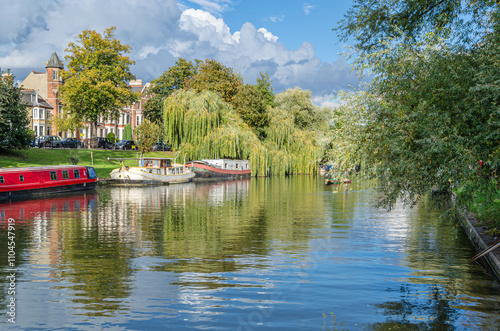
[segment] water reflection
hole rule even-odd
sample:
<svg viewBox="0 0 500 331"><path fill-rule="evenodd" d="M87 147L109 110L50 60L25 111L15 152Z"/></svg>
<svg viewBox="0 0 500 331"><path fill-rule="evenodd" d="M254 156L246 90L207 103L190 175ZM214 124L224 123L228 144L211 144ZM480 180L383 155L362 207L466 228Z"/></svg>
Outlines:
<svg viewBox="0 0 500 331"><path fill-rule="evenodd" d="M370 182L325 187L319 178L304 176L292 178L254 178L246 180L196 183L156 187L99 189L97 193L75 195L5 204L0 205L0 236L5 239L5 220L11 216L18 220L19 291L21 328L38 327L45 329L67 328L168 329L203 328L228 329L361 329L447 329L476 328L489 329L498 324L498 284L469 261L473 251L459 229L438 219L438 212L430 210L425 201L413 210L397 208L389 213L374 208L375 197ZM7 270L7 245L0 245L0 270ZM5 311L6 294L0 290L0 310ZM6 279L0 279L0 285L6 287Z"/></svg>

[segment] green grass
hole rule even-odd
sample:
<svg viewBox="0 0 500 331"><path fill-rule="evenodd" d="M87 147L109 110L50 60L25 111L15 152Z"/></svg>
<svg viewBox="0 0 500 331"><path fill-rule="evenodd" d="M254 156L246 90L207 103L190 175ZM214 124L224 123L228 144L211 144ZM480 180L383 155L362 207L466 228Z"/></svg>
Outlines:
<svg viewBox="0 0 500 331"><path fill-rule="evenodd" d="M100 178L109 178L112 170L120 166L119 160L107 160L107 158L135 158L139 157L139 153L135 151L105 150L91 149L49 149L29 148L31 149L9 152L0 152L0 167L22 167L52 165L64 165L71 164L70 157L74 158L76 153L79 165L91 166L93 165L97 173ZM169 152L153 152L145 154L146 156L163 157L174 157L177 153ZM124 160L124 164L130 166L137 165L137 160Z"/></svg>

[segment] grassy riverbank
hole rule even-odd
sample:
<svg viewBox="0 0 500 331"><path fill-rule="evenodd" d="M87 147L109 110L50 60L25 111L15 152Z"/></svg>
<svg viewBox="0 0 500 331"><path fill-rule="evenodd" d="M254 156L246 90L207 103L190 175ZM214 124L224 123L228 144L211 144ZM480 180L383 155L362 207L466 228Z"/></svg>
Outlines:
<svg viewBox="0 0 500 331"><path fill-rule="evenodd" d="M93 165L97 173L100 178L109 178L112 169L119 167L119 160L107 160L107 158L137 158L140 154L136 151L107 150L89 149L48 149L30 148L30 149L0 154L0 167L12 167L41 166L48 165L71 164L70 158L77 157L79 165L84 165L89 166ZM146 156L167 157L173 157L176 153L168 152L153 152L145 154ZM125 165L137 165L137 160L124 160Z"/></svg>

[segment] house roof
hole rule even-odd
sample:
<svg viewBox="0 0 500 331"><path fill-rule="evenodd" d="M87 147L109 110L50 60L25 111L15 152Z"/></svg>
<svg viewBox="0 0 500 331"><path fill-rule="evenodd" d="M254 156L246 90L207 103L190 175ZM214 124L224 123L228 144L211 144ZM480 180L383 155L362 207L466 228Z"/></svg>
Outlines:
<svg viewBox="0 0 500 331"><path fill-rule="evenodd" d="M20 92L22 92L22 99L23 103L27 105L32 107L35 106L52 109L55 108L51 105L36 92L35 90L31 89L24 89ZM37 97L38 102L34 102L31 97L34 93L38 94L38 99Z"/></svg>
<svg viewBox="0 0 500 331"><path fill-rule="evenodd" d="M46 65L46 68L58 68L62 69L64 68L64 64L61 62L56 53L55 51L50 58Z"/></svg>

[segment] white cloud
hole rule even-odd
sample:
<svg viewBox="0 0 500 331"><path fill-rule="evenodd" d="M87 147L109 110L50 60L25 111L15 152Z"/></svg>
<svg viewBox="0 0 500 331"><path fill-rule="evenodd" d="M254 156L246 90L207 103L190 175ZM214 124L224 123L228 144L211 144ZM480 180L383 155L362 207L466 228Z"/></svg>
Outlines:
<svg viewBox="0 0 500 331"><path fill-rule="evenodd" d="M201 7L204 10L210 12L210 13L219 15L220 14L229 8L231 4L231 0L189 0L190 3L194 3Z"/></svg>
<svg viewBox="0 0 500 331"><path fill-rule="evenodd" d="M136 61L133 71L137 78L149 81L157 77L180 57L190 60L212 58L232 67L244 77L248 83L254 83L260 72L267 72L273 81L273 88L278 92L298 86L305 89L310 89L315 97L329 95L334 91L358 84L357 79L342 59L330 64L317 58L312 44L305 42L296 50L287 49L272 32L264 28L256 28L252 23L244 23L240 30L232 33L224 21L203 10L188 9L181 11L176 0L150 0L144 3L133 0L111 0L107 1L91 0L77 2L70 0L49 0L43 1L25 0L22 7L15 1L2 5L2 11L8 13L0 23L0 69L10 69L20 81L32 70L42 70L53 51L57 51L62 60L68 43L75 42L76 36L85 29L92 29L101 33L110 26L117 26L116 37L123 43L133 47L130 57ZM206 7L218 5L224 10L231 1L203 1ZM203 0L195 0L201 5Z"/></svg>
<svg viewBox="0 0 500 331"><path fill-rule="evenodd" d="M315 6L311 5L308 3L304 3L303 6L303 10L305 14L305 15L309 15L311 11L311 10L315 8Z"/></svg>
<svg viewBox="0 0 500 331"><path fill-rule="evenodd" d="M274 15L270 17L269 20L274 23L279 22L283 22L285 18L285 16L283 15Z"/></svg>

